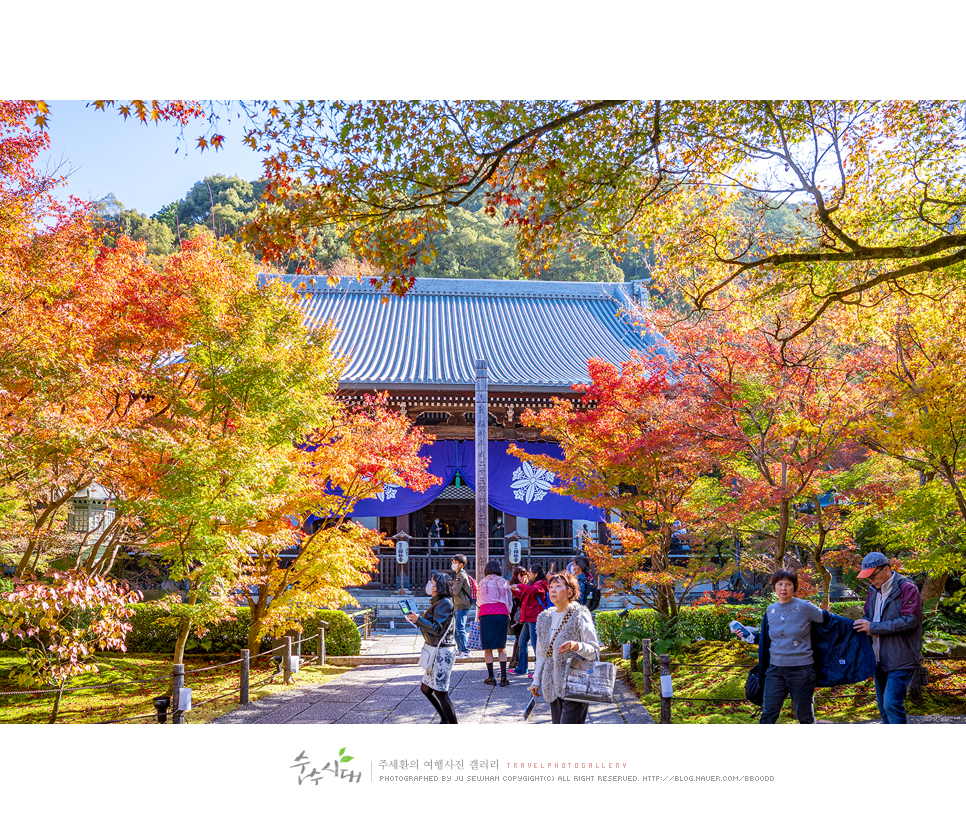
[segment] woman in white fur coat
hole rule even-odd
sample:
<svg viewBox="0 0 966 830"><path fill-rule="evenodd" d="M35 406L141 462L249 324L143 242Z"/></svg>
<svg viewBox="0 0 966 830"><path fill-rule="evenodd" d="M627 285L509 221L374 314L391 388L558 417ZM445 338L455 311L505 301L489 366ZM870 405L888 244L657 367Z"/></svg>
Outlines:
<svg viewBox="0 0 966 830"><path fill-rule="evenodd" d="M572 660L598 661L600 652L600 647L592 616L587 607L579 604L580 586L576 578L569 572L551 574L549 578L549 593L552 606L540 614L537 620L536 666L530 691L535 697L543 697L550 703L552 723L581 724L585 722L589 707L588 703L563 699L567 673Z"/></svg>

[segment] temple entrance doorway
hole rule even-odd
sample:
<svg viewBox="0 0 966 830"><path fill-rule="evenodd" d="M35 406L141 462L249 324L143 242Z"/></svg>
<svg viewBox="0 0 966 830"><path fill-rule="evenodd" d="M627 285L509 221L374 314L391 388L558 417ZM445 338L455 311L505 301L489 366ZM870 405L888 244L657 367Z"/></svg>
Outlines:
<svg viewBox="0 0 966 830"><path fill-rule="evenodd" d="M428 551L428 541L429 529L438 516L443 527L442 536L446 553L462 553L469 557L475 556L475 502L472 490L466 489L469 497L453 498L440 498L427 506L410 514L411 534L419 541L414 543L414 548L422 552ZM496 522L497 516L504 516L500 511L489 505L488 510L489 523L487 534Z"/></svg>
<svg viewBox="0 0 966 830"><path fill-rule="evenodd" d="M438 499L431 504L411 514L411 522L415 530L413 535L420 539L422 549L426 549L426 539L430 527L436 518L440 519L443 529L442 535L446 552L459 552L468 555L472 554L475 546L475 505L474 500Z"/></svg>

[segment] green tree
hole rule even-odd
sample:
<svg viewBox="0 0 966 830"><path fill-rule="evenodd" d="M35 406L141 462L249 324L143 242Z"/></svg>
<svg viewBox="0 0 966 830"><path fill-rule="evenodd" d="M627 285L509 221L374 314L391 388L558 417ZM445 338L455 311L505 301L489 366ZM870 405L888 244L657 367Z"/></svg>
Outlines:
<svg viewBox="0 0 966 830"><path fill-rule="evenodd" d="M457 206L448 213L446 229L431 235L430 243L437 253L435 258L418 261L410 271L414 277L439 277L473 279L522 279L526 276L520 264L516 235L513 229L507 225L507 216L502 210L487 211L484 205L478 204L476 211ZM624 275L604 248L585 242L577 242L572 250L559 252L536 277L543 280L570 281L621 281Z"/></svg>
<svg viewBox="0 0 966 830"><path fill-rule="evenodd" d="M177 219L181 226L201 225L211 230L217 237L232 236L253 216L264 186L244 180L237 176L212 175L195 184L177 206Z"/></svg>
<svg viewBox="0 0 966 830"><path fill-rule="evenodd" d="M151 218L160 222L166 226L173 234L177 234L178 225L177 218L178 202L172 202L162 208L154 214Z"/></svg>
<svg viewBox="0 0 966 830"><path fill-rule="evenodd" d="M191 380L192 394L175 400L160 422L152 449L163 462L153 497L141 505L147 523L155 529L150 548L162 556L173 578L186 585L185 594L168 597L164 603L180 627L173 662L181 662L188 635L234 612L230 594L245 574L248 552L242 540L265 524L282 520L284 505L305 488L303 453L297 447L317 424L329 421L339 408L333 396L342 364L329 353L330 328L307 328L290 288L277 281L258 286L254 261L239 248L216 241L201 230L172 259L171 270L202 274L206 279L193 285L193 313L176 371Z"/></svg>
<svg viewBox="0 0 966 830"><path fill-rule="evenodd" d="M148 255L163 256L171 253L174 248L174 234L167 224L154 217L149 218L136 210L124 208L113 193L109 193L105 198L96 203L98 221L95 225L106 233L106 242L112 247L116 246L116 241L121 235L144 243Z"/></svg>

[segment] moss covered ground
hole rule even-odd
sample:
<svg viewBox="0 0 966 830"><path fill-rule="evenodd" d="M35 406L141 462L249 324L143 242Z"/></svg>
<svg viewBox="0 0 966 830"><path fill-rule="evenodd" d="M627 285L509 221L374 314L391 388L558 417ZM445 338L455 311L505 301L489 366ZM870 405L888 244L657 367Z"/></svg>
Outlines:
<svg viewBox="0 0 966 830"><path fill-rule="evenodd" d="M674 696L672 707L672 723L710 724L723 723L758 723L759 709L744 699L744 684L749 668L757 662L757 648L740 642L702 641L691 645L686 651L671 658ZM930 682L923 691L921 702L907 699L907 710L910 715L942 714L947 715L966 715L966 661L927 661ZM869 680L852 686L816 690L815 701L816 717L820 720L845 723L877 720L879 716L875 702L873 681ZM657 668L654 669L654 692L642 695L643 677L642 671L631 672L630 662L614 655L604 656L616 663L621 675L637 692L639 697L656 721L660 721L660 698L657 692ZM787 700L779 722L795 722Z"/></svg>
<svg viewBox="0 0 966 830"><path fill-rule="evenodd" d="M137 724L157 723L157 719L144 717L153 713L152 698L166 694L171 667L170 655L138 654L103 654L97 660L99 671L75 678L70 685L73 690L63 695L57 723L100 723L119 721ZM237 655L208 655L185 657L186 685L192 689L192 710L185 715L186 723L208 723L239 706L239 665L235 664L200 672L195 670L209 668L237 659ZM0 724L47 723L54 701L54 694L34 695L0 695ZM250 702L293 686L285 685L270 658L261 658L253 662L250 674ZM323 684L346 671L348 667L318 666L309 664L292 676L294 686ZM24 663L24 658L13 652L0 652L0 692L28 692L9 679ZM90 687L144 680L158 678L148 683L104 689Z"/></svg>

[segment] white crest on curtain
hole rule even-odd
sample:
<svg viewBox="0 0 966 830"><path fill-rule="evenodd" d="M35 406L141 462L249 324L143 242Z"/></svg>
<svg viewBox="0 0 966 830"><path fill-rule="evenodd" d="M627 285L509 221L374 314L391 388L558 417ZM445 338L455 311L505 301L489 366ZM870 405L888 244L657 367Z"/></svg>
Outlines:
<svg viewBox="0 0 966 830"><path fill-rule="evenodd" d="M386 500L395 498L396 494L400 488L386 485L377 495L378 499L382 502Z"/></svg>
<svg viewBox="0 0 966 830"><path fill-rule="evenodd" d="M529 503L542 500L552 488L555 476L552 472L543 468L533 466L528 462L523 462L519 468L513 473L511 487L513 489L515 498Z"/></svg>

